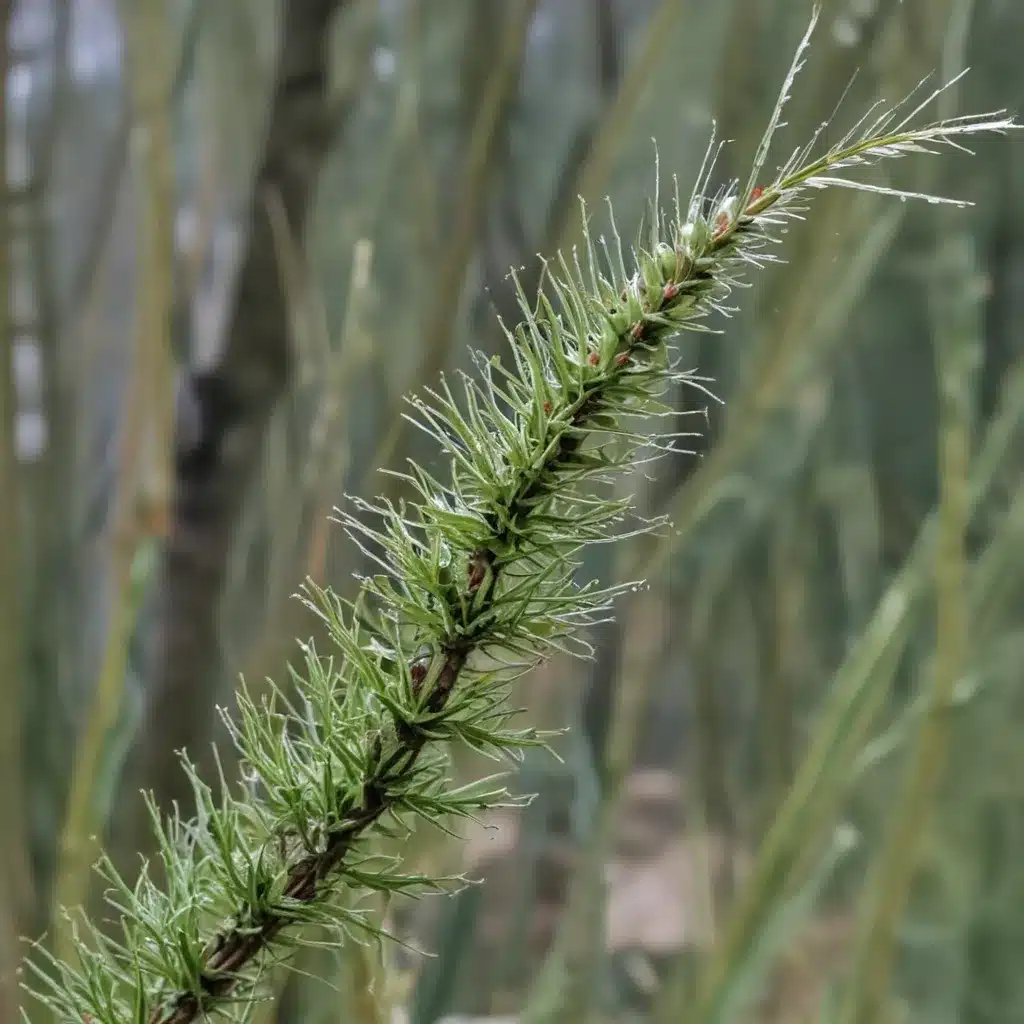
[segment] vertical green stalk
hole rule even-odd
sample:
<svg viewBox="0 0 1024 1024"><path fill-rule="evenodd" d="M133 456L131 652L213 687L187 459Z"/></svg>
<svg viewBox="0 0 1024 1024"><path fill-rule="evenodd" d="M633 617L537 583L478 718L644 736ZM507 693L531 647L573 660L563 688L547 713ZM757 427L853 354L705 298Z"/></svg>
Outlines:
<svg viewBox="0 0 1024 1024"><path fill-rule="evenodd" d="M626 638L624 642L623 665L617 667L618 677L631 680L631 685L619 685L613 693L613 709L603 750L594 751L603 758L604 785L593 828L574 874L553 949L549 952L520 1019L523 1024L586 1024L599 997L600 966L605 955L605 918L606 908L605 867L621 814L623 789L633 762L648 690L641 682L651 677L632 666L639 659Z"/></svg>
<svg viewBox="0 0 1024 1024"><path fill-rule="evenodd" d="M939 420L938 463L940 496L935 559L936 611L936 646L933 683L915 750L905 776L902 795L893 812L886 844L875 870L870 902L858 941L857 955L842 1019L849 1024L868 1024L885 1019L890 977L897 944L897 932L907 905L918 860L946 763L950 728L950 711L957 683L969 665L970 649L965 535L971 518L970 457L974 404L973 388L983 332L980 322L978 271L969 238L962 231L953 234L939 249L928 292L934 338ZM973 2L962 0L954 6L947 38L944 67L947 75L961 67ZM945 94L943 114L950 117L954 93Z"/></svg>
<svg viewBox="0 0 1024 1024"><path fill-rule="evenodd" d="M929 587L929 568L938 558L938 516L934 511L923 525L910 555L878 604L869 623L829 685L829 695L811 745L769 833L762 844L750 881L743 889L731 919L701 971L698 1003L682 1008L686 1020L701 1024L728 1021L739 978L756 950L760 935L785 903L818 854L824 823L830 820L853 775L863 770L856 760L868 730L884 700L915 614ZM969 513L983 503L991 492L1024 420L1024 362L1018 363L1007 378L999 411L989 426L973 466L968 493Z"/></svg>
<svg viewBox="0 0 1024 1024"><path fill-rule="evenodd" d="M16 407L12 367L12 325L10 321L10 260L8 202L6 194L7 151L6 88L9 53L6 42L12 3L0 3L0 161L5 192L0 198L0 694L4 711L0 717L0 1019L16 1020L19 1004L17 970L20 959L19 938L26 924L32 888L24 831L25 822L22 793L22 679L21 574L19 552L20 494L15 446Z"/></svg>
<svg viewBox="0 0 1024 1024"><path fill-rule="evenodd" d="M637 108L653 76L667 56L682 15L680 0L662 0L647 21L642 42L635 57L630 60L616 93L577 177L577 193L589 204L598 204L607 185L624 138L636 117ZM554 232L555 250L568 251L579 237L583 227L582 206L573 203L565 210L564 221Z"/></svg>
<svg viewBox="0 0 1024 1024"><path fill-rule="evenodd" d="M943 272L937 273L930 297L935 325L940 427L939 445L940 499L935 571L937 606L936 653L933 686L901 800L895 810L885 851L878 867L872 903L849 997L847 1021L862 1024L882 1019L898 926L906 905L920 847L943 772L949 740L949 711L956 685L968 665L969 653L965 536L970 514L968 478L972 407L971 385L979 335L977 294L964 294L977 278L969 242L962 234L949 239L942 251Z"/></svg>
<svg viewBox="0 0 1024 1024"><path fill-rule="evenodd" d="M424 332L423 348L417 372L418 379L433 379L443 370L452 347L454 330L469 264L473 256L492 175L495 169L500 129L518 85L529 28L539 0L517 0L505 20L490 73L486 79L468 140L464 174L459 189L460 198L449 243L432 292L433 300ZM370 466L391 466L403 454L412 431L407 420L395 415L392 427L378 446Z"/></svg>
<svg viewBox="0 0 1024 1024"><path fill-rule="evenodd" d="M141 383L147 405L143 431L142 470L139 496L143 530L152 535L162 536L166 532L172 473L171 456L173 430L173 383L174 363L171 341L173 269L174 154L169 113L173 72L168 38L171 25L168 0L121 0L122 18L128 44L130 82L135 118L136 150L139 160L139 245L141 274L137 345L142 365Z"/></svg>
<svg viewBox="0 0 1024 1024"><path fill-rule="evenodd" d="M115 722L120 705L130 640L139 602L132 574L144 538L164 531L169 485L169 452L171 423L170 352L172 157L167 109L170 81L167 59L167 12L163 0L132 0L122 6L128 49L140 176L139 249L141 285L136 314L136 337L124 395L116 491L110 531L112 592L109 624L95 691L74 758L68 803L60 837L54 908L82 907L88 899L92 862L99 851L93 847L93 836L102 829L95 798L95 784L109 731ZM63 958L73 951L70 923L55 911L56 953Z"/></svg>

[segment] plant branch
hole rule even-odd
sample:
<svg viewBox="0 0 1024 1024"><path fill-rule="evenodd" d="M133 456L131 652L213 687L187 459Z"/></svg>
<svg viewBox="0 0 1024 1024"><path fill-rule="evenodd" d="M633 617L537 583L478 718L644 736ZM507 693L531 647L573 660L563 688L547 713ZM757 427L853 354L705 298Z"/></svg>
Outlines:
<svg viewBox="0 0 1024 1024"><path fill-rule="evenodd" d="M293 674L294 697L275 685L258 706L243 687L236 716L223 716L241 760L243 782L236 798L222 781L218 797L185 759L198 816L187 822L176 812L165 822L150 802L165 887L146 872L130 887L106 859L99 865L125 932L117 941L80 918L77 964L49 959L50 972L34 964L37 993L62 1019L110 1024L186 1024L255 995L264 969L302 941L303 925L325 926L336 936L373 927L352 901L361 894L443 886L448 880L401 874L371 848L373 835L408 829L408 817L443 826L511 799L491 778L467 787L449 788L444 745L455 741L499 760L545 741L535 731L510 729L509 683L553 651L589 652L578 631L602 621L626 585L575 584L580 549L663 525L634 517L630 498L606 497L609 478L676 450L685 434L648 435L629 426L640 416L676 418L660 399L676 382L702 389L700 378L673 365L666 342L681 329L702 329L704 317L723 306L743 269L771 260L772 227L802 213L805 192L830 183L832 170L1012 125L1002 113L912 128L889 112L818 159L801 150L767 186L756 186L807 40L784 87L747 185L706 195L716 150L713 145L688 203L662 211L657 195L628 267L620 236L596 244L585 230L583 250L546 267L547 289L531 300L519 289L522 324L507 333L512 365L477 354L475 375L462 375L459 399L446 381L411 401L410 422L438 443L452 470L445 484L413 462L402 476L416 498L404 503L354 501L338 519L372 568L353 602L308 583L304 600L321 617L340 656L337 664L306 644L305 672Z"/></svg>
<svg viewBox="0 0 1024 1024"><path fill-rule="evenodd" d="M494 615L505 568L521 559L518 538L521 522L553 500L564 476L581 472L580 450L597 417L613 405L615 391L637 357L650 348L644 336L665 332L665 326L640 317L626 321L615 337L612 362L563 397L564 409L560 417L554 413L542 440L549 457L520 471L502 510L486 517L492 534L469 554L465 584L451 596L451 619L463 616L462 629L444 636L430 668L417 661L407 665L411 693L426 715L440 723L454 688L470 656L492 640ZM375 767L363 783L361 798L334 828L321 853L306 853L288 868L282 899L307 904L322 895L321 887L362 836L384 813L395 809L395 797L415 773L429 734L421 724L395 717L395 742L388 757L381 744L372 759ZM291 919L291 914L269 912L258 915L258 927L251 912L239 915L247 924L221 933L212 940L202 966L201 992L182 993L168 1010L159 1006L150 1018L153 1024L187 1024L207 1009L209 1002L232 994L240 971L269 946ZM667 283L650 315L664 316L681 303L681 297L712 289L713 281L699 277L691 265L691 275ZM601 363L588 357L582 364L588 374ZM346 521L352 531L363 529L351 518ZM651 375L658 380L664 373L654 368Z"/></svg>

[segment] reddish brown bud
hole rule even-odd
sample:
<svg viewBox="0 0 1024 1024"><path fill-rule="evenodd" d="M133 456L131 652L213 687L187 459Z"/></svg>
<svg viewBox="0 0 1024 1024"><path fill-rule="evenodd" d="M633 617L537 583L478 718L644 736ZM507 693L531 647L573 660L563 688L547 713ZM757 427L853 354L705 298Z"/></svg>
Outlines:
<svg viewBox="0 0 1024 1024"><path fill-rule="evenodd" d="M425 663L421 662L417 662L410 667L410 674L414 689L418 689L425 679L427 672L427 667Z"/></svg>
<svg viewBox="0 0 1024 1024"><path fill-rule="evenodd" d="M719 213L715 219L715 226L713 238L718 238L726 231L730 223L730 218L727 212L724 211Z"/></svg>
<svg viewBox="0 0 1024 1024"><path fill-rule="evenodd" d="M624 366L629 362L630 358L629 354L625 352L618 354L615 360L615 365L620 368Z"/></svg>
<svg viewBox="0 0 1024 1024"><path fill-rule="evenodd" d="M639 321L631 327L630 335L632 342L639 342L644 336L646 325L643 321Z"/></svg>
<svg viewBox="0 0 1024 1024"><path fill-rule="evenodd" d="M679 293L680 289L678 285L674 283L667 283L663 289L663 301L670 301L676 297Z"/></svg>
<svg viewBox="0 0 1024 1024"><path fill-rule="evenodd" d="M588 363L592 366L597 366L600 360L599 356L596 352L592 352L588 357Z"/></svg>
<svg viewBox="0 0 1024 1024"><path fill-rule="evenodd" d="M550 414L552 410L552 404L548 401L543 402L543 409L546 414Z"/></svg>

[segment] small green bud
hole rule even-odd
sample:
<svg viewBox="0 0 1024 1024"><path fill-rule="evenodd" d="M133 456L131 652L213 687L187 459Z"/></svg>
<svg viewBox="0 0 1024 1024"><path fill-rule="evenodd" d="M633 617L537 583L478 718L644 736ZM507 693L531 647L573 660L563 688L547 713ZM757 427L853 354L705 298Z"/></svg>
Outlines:
<svg viewBox="0 0 1024 1024"><path fill-rule="evenodd" d="M700 220L688 222L681 227L679 237L679 248L692 258L700 256L707 247L710 239L710 230L706 221Z"/></svg>
<svg viewBox="0 0 1024 1024"><path fill-rule="evenodd" d="M685 292L676 296L671 306L662 313L675 323L683 323L691 318L692 312L697 303L698 294L692 292Z"/></svg>
<svg viewBox="0 0 1024 1024"><path fill-rule="evenodd" d="M627 327L643 317L645 310L643 304L643 300L638 288L630 288L627 297L627 321L625 326Z"/></svg>
<svg viewBox="0 0 1024 1024"><path fill-rule="evenodd" d="M662 292L664 282L664 278L659 260L645 254L641 258L641 271L645 286L645 304L648 310L660 308Z"/></svg>
<svg viewBox="0 0 1024 1024"><path fill-rule="evenodd" d="M685 276L689 260L681 250L662 243L657 249L657 254L663 281L676 281Z"/></svg>
<svg viewBox="0 0 1024 1024"><path fill-rule="evenodd" d="M598 288L601 304L606 308L616 305L620 300L618 295L610 284L610 283L603 279L598 280Z"/></svg>
<svg viewBox="0 0 1024 1024"><path fill-rule="evenodd" d="M614 306L609 312L609 317L608 321L613 331L616 341L627 331L634 318L630 314L629 305L631 305L627 302Z"/></svg>

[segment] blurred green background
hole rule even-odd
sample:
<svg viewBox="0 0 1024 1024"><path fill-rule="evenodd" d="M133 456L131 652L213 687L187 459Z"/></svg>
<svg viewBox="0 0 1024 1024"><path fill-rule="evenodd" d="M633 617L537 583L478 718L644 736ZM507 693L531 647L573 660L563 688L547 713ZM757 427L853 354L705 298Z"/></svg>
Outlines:
<svg viewBox="0 0 1024 1024"><path fill-rule="evenodd" d="M327 517L346 494L398 493L376 469L434 456L401 418L404 393L504 343L497 319L517 320L510 265L533 291L542 255L579 240L578 194L632 230L654 188L654 137L665 185L675 173L688 193L714 122L728 141L714 181L743 177L811 8L809 0L77 0L4 0L6 194L0 231L5 356L0 362L0 1022L17 1020L20 936L65 942L57 905L95 905L89 867L103 844L129 875L148 848L140 788L189 805L175 750L206 764L236 677L280 679L316 625L291 596L307 575L351 596L361 556ZM630 479L642 508L672 517L665 536L592 553L584 574L649 580L594 637L594 662L549 661L516 687L529 722L566 731L553 757L529 755L511 785L538 798L456 839L421 831L401 848L410 868L484 879L458 894L374 908L404 945L307 952L270 984L281 998L254 1011L261 1024L459 1020L870 1021L995 1024L1024 1020L1024 138L978 140L975 156L913 157L884 166L888 184L972 200L966 211L839 190L822 195L782 245L786 263L755 274L735 316L678 343L682 359L715 381L706 419L682 418L696 454L663 462L652 479ZM925 76L972 72L942 100L942 114L1024 107L1024 5L1017 0L828 0L777 146L779 163L814 133L851 86L821 142L835 141L875 99L899 100ZM459 753L452 770L469 780L485 768Z"/></svg>

